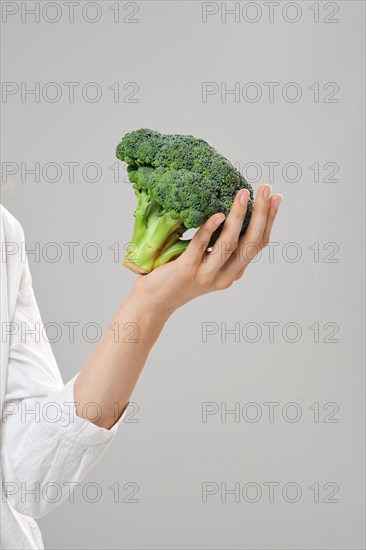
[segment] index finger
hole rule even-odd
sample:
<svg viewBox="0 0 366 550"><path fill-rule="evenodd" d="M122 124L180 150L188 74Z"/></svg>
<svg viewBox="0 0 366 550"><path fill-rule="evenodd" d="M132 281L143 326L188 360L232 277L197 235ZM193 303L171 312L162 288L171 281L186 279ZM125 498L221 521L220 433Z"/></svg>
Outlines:
<svg viewBox="0 0 366 550"><path fill-rule="evenodd" d="M198 230L193 237L185 252L181 256L182 260L192 265L198 265L202 260L211 239L212 235L217 228L225 219L225 213L217 213L210 217Z"/></svg>

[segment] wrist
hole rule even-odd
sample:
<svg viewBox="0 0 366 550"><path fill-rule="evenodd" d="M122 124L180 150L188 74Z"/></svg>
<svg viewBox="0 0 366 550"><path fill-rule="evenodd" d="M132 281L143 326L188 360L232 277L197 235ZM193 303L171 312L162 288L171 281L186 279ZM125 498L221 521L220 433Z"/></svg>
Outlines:
<svg viewBox="0 0 366 550"><path fill-rule="evenodd" d="M135 284L128 298L128 300L137 312L141 312L141 314L146 318L153 318L155 322L159 322L163 324L167 321L174 311L174 309L169 307L165 304L160 303L147 293L140 287L136 288Z"/></svg>

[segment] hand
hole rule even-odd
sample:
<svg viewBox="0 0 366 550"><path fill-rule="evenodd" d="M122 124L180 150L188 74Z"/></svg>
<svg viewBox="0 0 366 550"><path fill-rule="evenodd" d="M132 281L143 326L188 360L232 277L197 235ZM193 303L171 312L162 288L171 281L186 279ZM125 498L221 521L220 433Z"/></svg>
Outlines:
<svg viewBox="0 0 366 550"><path fill-rule="evenodd" d="M189 301L201 295L214 291L228 288L237 280L241 278L249 264L262 249L269 243L271 231L282 197L277 194L270 197L271 185L262 185L258 190L254 204L251 220L245 235L240 237L240 233L247 208L249 193L246 189L240 190L237 194L219 237L211 251L206 250L211 237L215 230L225 219L225 215L221 213L214 214L198 230L184 253L175 260L156 269L149 274L139 277L135 283L132 294L141 301L141 299L159 312L169 316L174 311Z"/></svg>

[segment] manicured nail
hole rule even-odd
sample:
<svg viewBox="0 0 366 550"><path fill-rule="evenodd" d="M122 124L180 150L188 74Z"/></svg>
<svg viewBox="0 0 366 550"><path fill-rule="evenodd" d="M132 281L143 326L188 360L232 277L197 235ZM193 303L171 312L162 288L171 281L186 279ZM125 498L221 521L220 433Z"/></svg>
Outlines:
<svg viewBox="0 0 366 550"><path fill-rule="evenodd" d="M242 190L241 192L240 190L239 200L240 204L245 205L247 204L249 196L249 194L248 190Z"/></svg>
<svg viewBox="0 0 366 550"><path fill-rule="evenodd" d="M271 185L266 185L264 189L263 194L264 198L267 199L269 198L272 187Z"/></svg>
<svg viewBox="0 0 366 550"><path fill-rule="evenodd" d="M279 206L282 200L282 196L278 196L273 199L273 204L275 208L279 208Z"/></svg>
<svg viewBox="0 0 366 550"><path fill-rule="evenodd" d="M225 220L225 216L223 213L222 215L215 219L214 224L215 227L217 227Z"/></svg>

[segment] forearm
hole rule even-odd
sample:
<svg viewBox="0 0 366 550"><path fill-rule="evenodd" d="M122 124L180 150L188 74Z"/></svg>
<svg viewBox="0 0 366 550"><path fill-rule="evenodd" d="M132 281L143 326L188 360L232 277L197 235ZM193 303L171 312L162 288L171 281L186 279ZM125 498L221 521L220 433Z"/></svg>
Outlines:
<svg viewBox="0 0 366 550"><path fill-rule="evenodd" d="M104 333L94 352L75 381L74 393L77 415L86 418L91 412L85 405L92 402L97 403L99 407L99 417L94 421L97 425L108 429L112 427L127 404L147 359L149 352L156 341L167 319L168 315L152 305L145 302L141 296L131 293L122 305L108 328Z"/></svg>

